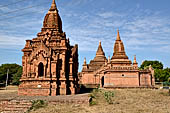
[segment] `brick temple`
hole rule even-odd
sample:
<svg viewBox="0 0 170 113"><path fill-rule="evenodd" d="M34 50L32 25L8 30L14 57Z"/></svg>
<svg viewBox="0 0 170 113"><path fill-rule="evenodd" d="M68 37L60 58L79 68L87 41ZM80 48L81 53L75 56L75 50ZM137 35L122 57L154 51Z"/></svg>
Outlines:
<svg viewBox="0 0 170 113"><path fill-rule="evenodd" d="M44 19L43 26L40 33L38 33L36 38L34 38L31 40L26 40L26 44L24 48L23 50L22 48L23 54L22 61L23 69L23 73L21 79L20 78L21 84L19 85L18 94L21 95L28 95L33 96L37 95L50 96L60 95L73 94L77 93L79 88L78 85L78 75L77 77L78 69L78 45L76 44L75 46L71 46L69 40L66 36L65 32L63 32L62 27L62 21L59 14L58 10L56 6L55 0L53 0L51 7L46 15Z"/></svg>
<svg viewBox="0 0 170 113"><path fill-rule="evenodd" d="M132 64L132 62L128 57L126 54L125 50L124 45L121 39L118 30L117 35L117 37L114 46L114 50L113 55L110 60L110 56L108 59L105 57L105 54L102 47L101 42L99 42L99 45L97 50L96 55L93 60L91 60L89 64L86 63L86 59L84 59L84 63L83 66L82 71L83 72L79 73L80 80L80 84L81 84L87 87L97 87L95 86L106 88L125 88L144 87L152 87L155 85L154 80L154 71L150 65L149 69L141 70L138 68L138 64L136 60L136 56L134 56L134 60Z"/></svg>

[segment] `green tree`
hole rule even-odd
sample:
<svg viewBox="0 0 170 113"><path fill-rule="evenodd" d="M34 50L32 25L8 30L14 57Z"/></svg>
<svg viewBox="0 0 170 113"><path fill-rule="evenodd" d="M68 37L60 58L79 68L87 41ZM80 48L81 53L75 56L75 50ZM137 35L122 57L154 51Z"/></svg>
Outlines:
<svg viewBox="0 0 170 113"><path fill-rule="evenodd" d="M16 76L15 74L18 72L19 74L18 70L23 66L21 66L17 64L2 64L0 67L0 83L5 83L7 75L7 71L9 68L8 79L8 84L12 83L13 79L14 78L16 78L17 74ZM20 75L19 75L17 76L22 76ZM15 77L12 76L14 76L15 75Z"/></svg>
<svg viewBox="0 0 170 113"><path fill-rule="evenodd" d="M153 71L155 71L154 75L155 77L155 81L159 82L162 81L160 76L162 75L163 70L161 69L156 69Z"/></svg>
<svg viewBox="0 0 170 113"><path fill-rule="evenodd" d="M162 62L156 61L149 61L145 60L140 67L142 69L144 69L151 65L154 69L163 69L163 65Z"/></svg>
<svg viewBox="0 0 170 113"><path fill-rule="evenodd" d="M145 69L149 67L150 65L154 68L155 74L154 73L155 79L157 82L161 82L170 81L170 68L163 69L163 64L161 62L157 61L149 61L145 60L140 67L140 69Z"/></svg>
<svg viewBox="0 0 170 113"><path fill-rule="evenodd" d="M158 81L164 82L169 80L170 76L170 68L165 68L167 69L155 69L155 80Z"/></svg>
<svg viewBox="0 0 170 113"><path fill-rule="evenodd" d="M19 81L21 77L22 73L22 67L20 67L17 72L17 73L14 74L12 78L12 84L15 85L19 85L20 81Z"/></svg>

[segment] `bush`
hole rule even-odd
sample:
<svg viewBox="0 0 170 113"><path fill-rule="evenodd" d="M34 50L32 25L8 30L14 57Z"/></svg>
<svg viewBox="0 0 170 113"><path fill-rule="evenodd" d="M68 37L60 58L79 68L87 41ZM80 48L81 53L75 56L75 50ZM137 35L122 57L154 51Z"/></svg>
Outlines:
<svg viewBox="0 0 170 113"><path fill-rule="evenodd" d="M33 111L43 107L46 107L47 106L47 102L46 102L43 100L33 100L32 103L32 105L28 111L28 112L32 110L33 110Z"/></svg>
<svg viewBox="0 0 170 113"><path fill-rule="evenodd" d="M95 89L91 92L90 97L89 104L92 105L101 104L99 103L103 101L108 103L109 104L113 104L113 102L114 92L112 91L107 91L96 88L97 89Z"/></svg>
<svg viewBox="0 0 170 113"><path fill-rule="evenodd" d="M104 91L104 97L106 101L110 104L114 104L113 103L112 97L114 97L114 92L110 91L106 91L105 93Z"/></svg>
<svg viewBox="0 0 170 113"><path fill-rule="evenodd" d="M163 82L163 86L170 86L170 82L166 81L167 82Z"/></svg>
<svg viewBox="0 0 170 113"><path fill-rule="evenodd" d="M89 106L95 105L98 103L92 99L94 98L90 98L89 104L91 105Z"/></svg>
<svg viewBox="0 0 170 113"><path fill-rule="evenodd" d="M97 104L97 100L98 94L101 90L97 88L95 90L94 88L90 95L90 99L89 102L90 106L95 105Z"/></svg>

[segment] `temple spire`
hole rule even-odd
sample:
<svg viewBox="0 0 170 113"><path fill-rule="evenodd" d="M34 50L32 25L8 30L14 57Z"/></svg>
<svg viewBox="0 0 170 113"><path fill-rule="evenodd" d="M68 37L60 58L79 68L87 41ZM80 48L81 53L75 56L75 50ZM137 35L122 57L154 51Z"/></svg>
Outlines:
<svg viewBox="0 0 170 113"><path fill-rule="evenodd" d="M82 65L87 65L86 62L86 58L84 58L84 64Z"/></svg>
<svg viewBox="0 0 170 113"><path fill-rule="evenodd" d="M84 58L84 61L82 70L86 70L88 67L86 62L86 58Z"/></svg>
<svg viewBox="0 0 170 113"><path fill-rule="evenodd" d="M114 50L113 55L111 59L111 62L112 64L121 65L121 63L123 63L127 65L131 65L132 63L128 58L127 54L126 56L124 45L122 40L120 39L119 30L117 30L117 36L114 46ZM120 63L116 62L119 61L118 60L122 62Z"/></svg>
<svg viewBox="0 0 170 113"><path fill-rule="evenodd" d="M52 3L51 7L49 11L53 11L57 10L57 8L55 0L53 0Z"/></svg>
<svg viewBox="0 0 170 113"><path fill-rule="evenodd" d="M134 67L138 67L138 64L136 60L136 55L134 55L134 59L133 64Z"/></svg>
<svg viewBox="0 0 170 113"><path fill-rule="evenodd" d="M136 55L134 55L134 61L133 62L134 64L137 63L136 59Z"/></svg>
<svg viewBox="0 0 170 113"><path fill-rule="evenodd" d="M53 0L51 6L51 7L46 15L44 19L43 25L43 29L41 30L45 31L47 29L51 29L49 30L54 29L59 33L63 33L62 28L62 21L57 8L55 0Z"/></svg>
<svg viewBox="0 0 170 113"><path fill-rule="evenodd" d="M102 47L101 42L102 41L99 41L99 45L96 53L96 56L100 56L103 55L101 56L105 55L105 54Z"/></svg>
<svg viewBox="0 0 170 113"><path fill-rule="evenodd" d="M110 63L110 56L108 56L108 63Z"/></svg>
<svg viewBox="0 0 170 113"><path fill-rule="evenodd" d="M120 39L119 28L117 31L117 36L116 40L122 40Z"/></svg>

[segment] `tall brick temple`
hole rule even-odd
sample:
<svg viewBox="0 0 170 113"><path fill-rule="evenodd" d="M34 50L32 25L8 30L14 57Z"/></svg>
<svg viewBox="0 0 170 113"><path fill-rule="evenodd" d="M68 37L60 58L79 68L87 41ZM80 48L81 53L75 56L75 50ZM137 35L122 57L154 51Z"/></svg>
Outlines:
<svg viewBox="0 0 170 113"><path fill-rule="evenodd" d="M46 15L44 19L43 26L40 33L38 33L36 38L34 38L31 40L26 40L26 44L24 48L22 50L24 54L22 58L23 72L21 79L20 78L21 84L19 85L18 94L21 95L28 95L32 96L37 95L48 96L63 95L70 94L74 94L78 92L78 75L77 77L78 69L78 45L72 46L70 44L69 39L66 38L66 35L64 31L63 33L62 26L62 21L59 14L58 10L56 6L55 0L53 0L51 7Z"/></svg>
<svg viewBox="0 0 170 113"><path fill-rule="evenodd" d="M154 87L155 84L154 79L154 71L151 66L147 69L143 70L141 70L138 68L138 64L136 60L136 56L134 56L134 59L133 64L126 54L125 50L124 45L121 39L118 30L117 35L117 37L114 46L114 50L113 55L110 60L110 57L107 59L105 56L102 46L100 41L99 44L96 54L95 58L93 60L92 59L88 65L85 58L81 74L79 72L80 83L86 87L95 87L97 86L105 88L124 88L147 87Z"/></svg>

